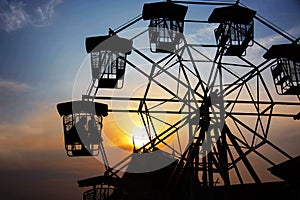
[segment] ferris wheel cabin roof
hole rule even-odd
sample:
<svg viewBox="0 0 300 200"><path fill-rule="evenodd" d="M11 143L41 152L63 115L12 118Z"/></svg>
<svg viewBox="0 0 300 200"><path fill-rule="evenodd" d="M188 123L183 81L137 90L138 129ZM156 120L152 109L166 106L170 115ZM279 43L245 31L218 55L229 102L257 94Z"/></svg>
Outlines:
<svg viewBox="0 0 300 200"><path fill-rule="evenodd" d="M87 53L89 53L93 51L108 50L112 51L126 54L130 54L131 52L133 42L134 41L123 38L122 38L116 35L111 35L113 36L108 35L102 36L87 37L85 41L85 44Z"/></svg>
<svg viewBox="0 0 300 200"><path fill-rule="evenodd" d="M108 106L109 105L100 103L89 101L69 101L71 102L66 102L57 104L57 109L60 115L63 116L64 116L75 113L94 113L99 116L107 116L108 114Z"/></svg>
<svg viewBox="0 0 300 200"><path fill-rule="evenodd" d="M300 45L296 44L282 44L278 45L274 45L262 56L266 59L282 58L286 58L291 60L300 62Z"/></svg>
<svg viewBox="0 0 300 200"><path fill-rule="evenodd" d="M209 17L208 20L209 23L221 23L226 21L230 21L239 24L249 24L250 22L254 17L256 13L257 12L248 8L239 6L240 5L235 4L235 5L225 7L215 8Z"/></svg>
<svg viewBox="0 0 300 200"><path fill-rule="evenodd" d="M119 183L118 179L110 176L96 176L98 177L93 177L77 181L79 187L95 186L97 185L106 184L104 185L118 186L119 184Z"/></svg>
<svg viewBox="0 0 300 200"><path fill-rule="evenodd" d="M187 12L188 7L186 6L181 5L172 3L173 2L158 2L154 3L148 3L144 4L143 9L142 16L144 20L148 20L158 18L166 18L172 20L178 20L183 21Z"/></svg>

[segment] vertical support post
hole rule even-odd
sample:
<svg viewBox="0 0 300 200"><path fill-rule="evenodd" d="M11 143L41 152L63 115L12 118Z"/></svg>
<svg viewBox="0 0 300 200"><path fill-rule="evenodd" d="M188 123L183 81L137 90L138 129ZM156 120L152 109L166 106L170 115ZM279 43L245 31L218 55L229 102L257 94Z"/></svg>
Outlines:
<svg viewBox="0 0 300 200"><path fill-rule="evenodd" d="M206 188L208 186L207 173L207 162L206 158L208 157L204 156L206 152L206 150L203 150L203 156L202 160L203 164L203 172L202 176L203 186Z"/></svg>
<svg viewBox="0 0 300 200"><path fill-rule="evenodd" d="M213 155L212 152L209 152L207 156L208 158L208 181L209 181L208 183L209 187L213 187L214 185L213 169L213 157L212 159Z"/></svg>
<svg viewBox="0 0 300 200"><path fill-rule="evenodd" d="M227 151L228 145L226 140L226 136L224 132L222 130L221 136L218 142L218 147L220 167L220 173L223 179L224 183L225 187L226 186L230 185L230 182L228 170L228 164Z"/></svg>

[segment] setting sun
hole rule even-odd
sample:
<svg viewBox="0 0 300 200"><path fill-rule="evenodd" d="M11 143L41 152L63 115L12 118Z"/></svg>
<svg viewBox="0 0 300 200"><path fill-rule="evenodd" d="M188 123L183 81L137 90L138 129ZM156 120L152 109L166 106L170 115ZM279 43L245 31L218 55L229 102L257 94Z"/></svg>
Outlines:
<svg viewBox="0 0 300 200"><path fill-rule="evenodd" d="M133 131L133 136L132 140L133 144L134 145L136 149L140 148L149 142L149 139L144 127L136 127Z"/></svg>

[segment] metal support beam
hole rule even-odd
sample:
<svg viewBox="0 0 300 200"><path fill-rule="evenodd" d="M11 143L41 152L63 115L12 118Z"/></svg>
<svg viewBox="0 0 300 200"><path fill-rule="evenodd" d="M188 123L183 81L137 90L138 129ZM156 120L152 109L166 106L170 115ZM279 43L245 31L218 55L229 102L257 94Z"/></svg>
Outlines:
<svg viewBox="0 0 300 200"><path fill-rule="evenodd" d="M226 124L224 124L224 130L229 139L235 148L235 149L242 160L248 171L252 177L256 184L257 183L261 183L261 181L257 174L256 173L254 169L247 158L244 154L240 147L235 139L234 135L232 134L230 130Z"/></svg>

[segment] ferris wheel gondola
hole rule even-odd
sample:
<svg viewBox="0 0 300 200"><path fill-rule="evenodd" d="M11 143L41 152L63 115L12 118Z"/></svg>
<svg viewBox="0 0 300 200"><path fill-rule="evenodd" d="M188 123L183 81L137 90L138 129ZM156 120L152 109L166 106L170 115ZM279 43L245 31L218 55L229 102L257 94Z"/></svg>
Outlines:
<svg viewBox="0 0 300 200"><path fill-rule="evenodd" d="M106 104L96 103L89 101L73 101L61 103L57 105L57 109L63 120L65 147L68 156L72 157L83 156L95 156L99 154L101 140L102 124L102 117L107 116L107 112L108 108Z"/></svg>
<svg viewBox="0 0 300 200"><path fill-rule="evenodd" d="M300 45L293 43L291 44L286 44L274 45L265 53L263 57L267 59L276 59L276 63L271 68L272 74L276 88L277 93L283 95L300 95Z"/></svg>

